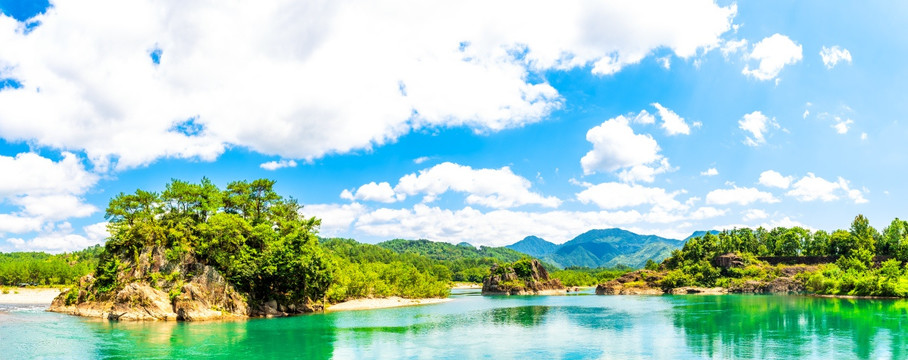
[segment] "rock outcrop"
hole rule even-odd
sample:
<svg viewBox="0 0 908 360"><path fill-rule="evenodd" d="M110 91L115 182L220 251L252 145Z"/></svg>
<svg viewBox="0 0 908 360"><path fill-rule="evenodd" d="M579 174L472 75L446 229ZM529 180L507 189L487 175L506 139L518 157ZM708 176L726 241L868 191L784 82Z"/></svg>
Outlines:
<svg viewBox="0 0 908 360"><path fill-rule="evenodd" d="M640 270L627 273L616 279L597 285L595 292L598 295L661 295L665 292L658 286L658 281L662 279L663 274L658 272L646 270Z"/></svg>
<svg viewBox="0 0 908 360"><path fill-rule="evenodd" d="M528 269L521 269L526 274L520 274L512 267L499 267L497 264L492 266L490 270L490 275L483 280L482 295L531 295L554 294L562 294L566 292L565 288L559 279L550 279L546 270L538 260L534 259L529 262Z"/></svg>
<svg viewBox="0 0 908 360"><path fill-rule="evenodd" d="M145 248L137 257L123 261L122 269L117 275L117 287L108 291L99 291L96 278L91 275L84 276L77 286L63 292L52 302L49 311L114 320L169 320L192 321L259 316L283 316L321 310L320 307L298 304L279 304L275 299L251 306L247 296L238 291L213 267L201 263L191 254L184 254L175 260L169 260L161 247Z"/></svg>
<svg viewBox="0 0 908 360"><path fill-rule="evenodd" d="M727 269L732 268L741 268L745 266L745 262L741 257L736 254L732 253L728 253L716 257L713 262L716 267Z"/></svg>

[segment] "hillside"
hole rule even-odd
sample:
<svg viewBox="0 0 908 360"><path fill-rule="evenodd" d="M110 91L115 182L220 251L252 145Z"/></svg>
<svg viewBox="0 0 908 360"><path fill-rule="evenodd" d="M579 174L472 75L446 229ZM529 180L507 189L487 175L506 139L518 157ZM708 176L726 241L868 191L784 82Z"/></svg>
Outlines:
<svg viewBox="0 0 908 360"><path fill-rule="evenodd" d="M527 237L513 244L507 246L505 247L535 257L541 257L553 253L557 250L558 246L541 238L534 236L527 236Z"/></svg>
<svg viewBox="0 0 908 360"><path fill-rule="evenodd" d="M560 267L612 267L623 265L638 268L643 267L648 260L660 261L671 255L672 251L681 247L685 241L665 238L654 235L642 235L618 228L590 230L578 236L563 244L557 245L535 236L531 236L506 247L524 252Z"/></svg>
<svg viewBox="0 0 908 360"><path fill-rule="evenodd" d="M482 246L478 249L472 246L463 246L464 242L458 245L442 242L435 242L428 240L415 240L395 239L376 244L379 246L393 251L399 253L414 253L438 260L480 259L485 258L491 258L505 262L511 262L516 261L526 256L526 254L503 247L496 247Z"/></svg>

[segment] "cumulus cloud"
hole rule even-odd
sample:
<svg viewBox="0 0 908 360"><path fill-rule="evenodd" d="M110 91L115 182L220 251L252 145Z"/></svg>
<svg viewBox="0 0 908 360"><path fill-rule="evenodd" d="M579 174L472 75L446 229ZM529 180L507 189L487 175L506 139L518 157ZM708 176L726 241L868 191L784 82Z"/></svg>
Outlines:
<svg viewBox="0 0 908 360"><path fill-rule="evenodd" d="M662 121L662 127L668 135L674 135L683 134L687 135L690 134L690 128L683 118L671 110L666 108L658 103L652 103L651 105L655 107Z"/></svg>
<svg viewBox="0 0 908 360"><path fill-rule="evenodd" d="M591 203L595 204L602 209L616 209L641 205L645 204L659 206L665 209L678 209L685 206L674 198L681 192L668 192L664 189L655 187L646 187L641 185L612 182L608 182L590 186L576 195L577 199L585 204Z"/></svg>
<svg viewBox="0 0 908 360"><path fill-rule="evenodd" d="M802 58L802 46L796 43L786 36L777 33L758 42L748 56L749 59L755 60L759 61L759 65L752 70L747 64L741 73L762 81L775 79L784 67L799 62Z"/></svg>
<svg viewBox="0 0 908 360"><path fill-rule="evenodd" d="M729 40L724 42L720 48L721 52L726 59L732 55L745 48L748 43L746 39L742 39L738 40Z"/></svg>
<svg viewBox="0 0 908 360"><path fill-rule="evenodd" d="M715 168L710 168L700 173L701 176L715 176L719 174L718 170Z"/></svg>
<svg viewBox="0 0 908 360"><path fill-rule="evenodd" d="M590 174L598 172L613 172L620 169L624 169L619 175L620 180L630 182L639 181L650 182L654 181L654 175L672 170L670 164L660 153L660 147L650 134L635 134L633 130L629 125L629 119L624 116L619 116L608 120L588 131L586 137L587 141L593 144L593 149L581 158L581 164L585 174Z"/></svg>
<svg viewBox="0 0 908 360"><path fill-rule="evenodd" d="M852 57L850 51L837 45L830 47L823 46L819 54L821 57L823 62L827 69L831 69L836 66L840 62L846 62L850 64L852 61Z"/></svg>
<svg viewBox="0 0 908 360"><path fill-rule="evenodd" d="M266 170L273 171L282 168L292 167L296 167L297 165L296 161L292 160L282 160L278 161L271 161L260 164L261 168Z"/></svg>
<svg viewBox="0 0 908 360"><path fill-rule="evenodd" d="M747 209L743 214L742 221L749 222L755 220L764 219L769 216L764 210L758 209Z"/></svg>
<svg viewBox="0 0 908 360"><path fill-rule="evenodd" d="M855 122L850 119L844 119L844 120L840 117L834 117L835 122L832 126L838 134L847 134L851 125Z"/></svg>
<svg viewBox="0 0 908 360"><path fill-rule="evenodd" d="M745 144L755 147L766 143L765 135L773 128L778 128L780 127L774 118L769 118L759 111L754 111L754 112L744 115L742 119L738 121L739 128L751 134L746 137Z"/></svg>
<svg viewBox="0 0 908 360"><path fill-rule="evenodd" d="M40 234L33 238L28 240L21 238L11 238L7 239L7 243L13 246L10 250L15 250L44 251L52 253L68 252L72 251L81 250L87 247L104 243L104 242L109 235L106 229L107 223L105 222L93 224L83 227L83 231L85 235L74 234L71 225L65 221L49 232Z"/></svg>
<svg viewBox="0 0 908 360"><path fill-rule="evenodd" d="M841 177L834 182L818 177L812 173L808 173L803 177L792 185L792 189L785 194L792 197L800 201L806 202L819 200L825 202L837 200L842 196L848 196L856 205L869 202L865 199L861 190L851 189L848 181Z"/></svg>
<svg viewBox="0 0 908 360"><path fill-rule="evenodd" d="M305 205L301 212L306 216L316 216L321 220L321 224L319 233L323 236L339 236L349 234L351 226L358 216L367 212L367 208L361 204L357 203L349 204L313 204Z"/></svg>
<svg viewBox="0 0 908 360"><path fill-rule="evenodd" d="M787 189L793 180L791 176L784 176L777 172L773 170L768 170L761 173L759 179L759 184L769 187L774 187L783 189Z"/></svg>
<svg viewBox="0 0 908 360"><path fill-rule="evenodd" d="M562 201L552 196L546 196L530 191L532 185L529 180L512 172L510 168L506 166L499 169L478 169L449 162L444 162L433 167L403 176L393 188L388 182L364 184L354 192L346 189L341 194L341 198L352 200L363 200L389 203L402 200L408 196L423 195L423 202L434 202L439 196L449 191L459 192L467 195L465 199L466 203L494 208L508 208L525 205L538 205L546 207L558 207Z"/></svg>
<svg viewBox="0 0 908 360"><path fill-rule="evenodd" d="M21 153L13 157L0 155L0 172L8 176L0 176L0 202L6 202L15 208L13 213L0 214L0 234L7 233L19 234L41 230L54 222L74 217L86 217L98 211L96 207L85 202L82 195L98 181L98 176L86 170L79 158L72 153L64 152L58 162L34 153Z"/></svg>
<svg viewBox="0 0 908 360"><path fill-rule="evenodd" d="M775 203L779 201L771 193L761 191L755 188L741 187L734 186L732 189L717 189L709 192L706 197L706 202L709 204L726 205L730 204L747 205L756 202L771 203Z"/></svg>
<svg viewBox="0 0 908 360"><path fill-rule="evenodd" d="M145 165L161 158L214 159L231 146L289 159L308 159L382 145L418 128L465 126L479 132L493 132L537 122L562 105L562 96L538 74L589 66L594 74L609 75L652 54L655 49L667 49L684 60L718 47L736 15L736 5L720 6L711 0L607 2L467 1L445 3L361 1L239 3L230 5L176 1L123 2L106 0L84 3L61 1L33 20L41 24L26 33L21 22L0 14L0 67L3 77L16 80L22 87L0 90L0 137L61 149L83 150L97 167L114 166L119 169Z"/></svg>
<svg viewBox="0 0 908 360"><path fill-rule="evenodd" d="M474 169L468 166L446 162L425 170L402 177L394 189L398 193L409 195L424 194L424 201L432 201L440 195L448 191L454 191L468 194L465 201L469 204L473 204L496 208L507 208L530 204L540 205L546 207L558 207L561 202L558 198L551 196L544 196L529 190L532 184L529 180L513 173L508 166L497 169Z"/></svg>
<svg viewBox="0 0 908 360"><path fill-rule="evenodd" d="M357 200L374 201L386 203L391 203L404 199L406 195L400 194L396 194L388 182L375 183L374 181L359 187L354 193L346 189L340 194L341 198L351 200Z"/></svg>

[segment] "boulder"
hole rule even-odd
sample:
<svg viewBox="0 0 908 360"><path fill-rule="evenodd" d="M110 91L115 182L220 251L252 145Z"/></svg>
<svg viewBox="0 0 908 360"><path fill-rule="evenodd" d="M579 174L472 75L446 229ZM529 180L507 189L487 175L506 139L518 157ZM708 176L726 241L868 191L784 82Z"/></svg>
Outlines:
<svg viewBox="0 0 908 360"><path fill-rule="evenodd" d="M740 268L745 266L743 259L735 253L726 253L715 258L713 262L715 266L726 269L731 268Z"/></svg>
<svg viewBox="0 0 908 360"><path fill-rule="evenodd" d="M623 275L616 279L603 283L597 285L595 292L598 295L661 295L665 292L658 286L658 281L662 279L663 274L658 272L647 270L641 270L630 272Z"/></svg>

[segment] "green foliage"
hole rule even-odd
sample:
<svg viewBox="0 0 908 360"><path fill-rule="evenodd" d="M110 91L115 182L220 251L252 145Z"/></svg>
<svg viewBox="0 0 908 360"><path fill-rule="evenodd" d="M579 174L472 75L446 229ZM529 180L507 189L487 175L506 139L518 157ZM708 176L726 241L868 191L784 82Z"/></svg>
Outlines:
<svg viewBox="0 0 908 360"><path fill-rule="evenodd" d="M594 268L572 267L562 270L557 270L550 273L551 278L560 279L563 285L568 286L594 286L617 278L632 270L626 267L614 268Z"/></svg>
<svg viewBox="0 0 908 360"><path fill-rule="evenodd" d="M908 222L896 219L881 233L877 232L863 215L857 215L847 230L837 230L830 233L819 231L812 233L802 228L748 229L737 229L720 233L714 237L709 234L690 239L683 248L674 252L661 265L670 270L662 282L663 287L730 285L750 280L769 281L781 275L781 267L772 267L760 262L756 256L837 256L838 260L833 264L822 265L818 271L799 274L797 278L804 282L808 290L821 294L908 297L908 276L903 265L908 259ZM731 268L721 272L710 264L718 255L733 252L744 260L745 268ZM893 257L878 266L873 265L875 255Z"/></svg>
<svg viewBox="0 0 908 360"><path fill-rule="evenodd" d="M354 298L398 296L409 298L440 297L448 296L449 284L454 275L445 261L437 260L413 253L400 254L380 246L360 243L347 239L326 239L321 242L321 247L330 256L335 265L334 280L326 295L329 302L338 302Z"/></svg>
<svg viewBox="0 0 908 360"><path fill-rule="evenodd" d="M22 283L45 285L69 285L77 282L79 278L89 273L95 268L103 248L96 245L80 251L55 255L36 252L24 252L0 253L0 285L16 285Z"/></svg>

